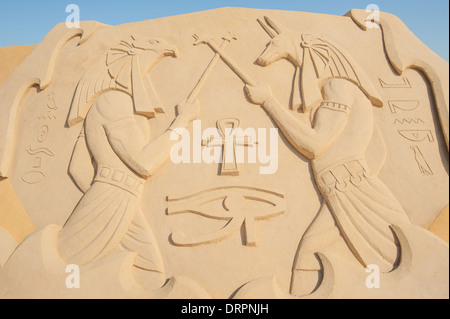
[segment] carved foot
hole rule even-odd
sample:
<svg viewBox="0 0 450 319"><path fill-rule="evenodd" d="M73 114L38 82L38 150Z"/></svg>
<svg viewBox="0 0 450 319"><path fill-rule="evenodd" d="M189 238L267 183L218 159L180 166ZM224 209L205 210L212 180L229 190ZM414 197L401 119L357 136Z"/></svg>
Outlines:
<svg viewBox="0 0 450 319"><path fill-rule="evenodd" d="M320 270L312 270L306 271L302 270L298 270L294 272L291 285L291 294L298 297L301 297L310 295L316 291L322 282L323 276L323 272Z"/></svg>

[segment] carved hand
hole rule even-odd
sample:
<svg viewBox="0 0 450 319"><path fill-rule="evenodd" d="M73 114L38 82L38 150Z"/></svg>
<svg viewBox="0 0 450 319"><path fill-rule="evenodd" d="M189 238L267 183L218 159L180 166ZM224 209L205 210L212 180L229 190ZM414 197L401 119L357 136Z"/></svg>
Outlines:
<svg viewBox="0 0 450 319"><path fill-rule="evenodd" d="M200 105L199 100L195 100L192 104L186 101L180 103L177 107L178 113L178 117L188 123L198 118L200 113Z"/></svg>
<svg viewBox="0 0 450 319"><path fill-rule="evenodd" d="M254 86L246 85L245 89L247 94L249 98L253 103L258 105L262 105L273 96L272 90L271 89L268 85L264 85Z"/></svg>

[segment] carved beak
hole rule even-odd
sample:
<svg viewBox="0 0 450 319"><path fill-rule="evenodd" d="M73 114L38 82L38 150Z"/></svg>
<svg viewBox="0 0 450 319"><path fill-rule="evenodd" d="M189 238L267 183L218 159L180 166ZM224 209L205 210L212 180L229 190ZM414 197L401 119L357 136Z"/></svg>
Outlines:
<svg viewBox="0 0 450 319"><path fill-rule="evenodd" d="M165 53L164 51L165 56L170 56L175 57L175 58L179 56L179 52L177 48L174 46L170 46L169 48L165 49Z"/></svg>

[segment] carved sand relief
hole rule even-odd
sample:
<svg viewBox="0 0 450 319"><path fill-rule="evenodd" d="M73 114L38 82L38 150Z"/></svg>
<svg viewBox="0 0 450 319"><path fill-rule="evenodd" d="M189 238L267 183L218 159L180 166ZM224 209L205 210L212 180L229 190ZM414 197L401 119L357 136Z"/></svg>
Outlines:
<svg viewBox="0 0 450 319"><path fill-rule="evenodd" d="M246 136L242 137L237 133L240 128L240 121L237 119L225 119L217 121L217 127L220 133L221 138L210 137L210 138L202 140L202 146L207 147L220 147L222 150L222 157L220 171L219 175L224 176L239 176L237 156L236 152L243 152L242 147L256 147L258 141L252 139L252 137Z"/></svg>
<svg viewBox="0 0 450 319"><path fill-rule="evenodd" d="M425 123L422 119L418 118L414 119L409 118L406 118L401 120L395 118L394 125L397 124L401 125L408 124L425 124Z"/></svg>
<svg viewBox="0 0 450 319"><path fill-rule="evenodd" d="M137 254L134 262L135 272L145 271L147 277L158 273L162 280L165 279L165 267L155 237L140 208L140 202L145 181L167 160L174 142L170 140L171 129L150 142L138 125L137 117L155 118L158 113L164 113L164 109L151 83L147 81L145 72L163 58L177 55L177 48L162 39L141 37L133 35L110 49L102 60L91 67L82 78L77 88L68 121L70 127L82 122L84 126L74 150L69 171L75 182L85 194L58 236L58 248L65 261L82 265L95 262L120 248ZM172 127L186 127L197 115L198 103L178 105L179 114ZM95 162L96 172L93 182L85 179L92 178L85 168ZM98 130L103 131L106 138L97 134Z"/></svg>
<svg viewBox="0 0 450 319"><path fill-rule="evenodd" d="M398 88L407 89L412 89L412 87L410 81L407 77L402 77L401 80L394 81L396 80L385 81L385 80L380 78L379 81L382 88L389 89L400 89Z"/></svg>
<svg viewBox="0 0 450 319"><path fill-rule="evenodd" d="M421 150L419 146L418 145L415 145L411 146L412 151L413 150L416 162L417 162L418 167L421 174L427 176L433 175L433 172L428 163L423 155Z"/></svg>
<svg viewBox="0 0 450 319"><path fill-rule="evenodd" d="M178 231L172 234L171 238L175 246L190 247L212 244L227 239L238 231L244 225L245 243L246 246L257 246L257 221L274 218L286 212L286 203L282 194L252 187L244 187L236 186L234 187L220 187L204 191L180 198L174 198L170 195L167 199L168 205L167 215L172 216L183 214L195 214L207 218L227 221L227 223L222 229L200 236L196 236L189 234L189 230Z"/></svg>
<svg viewBox="0 0 450 319"><path fill-rule="evenodd" d="M435 142L435 139L431 130L398 130L398 133L404 138L410 141L417 142L429 141L431 143ZM420 123L415 123L418 124Z"/></svg>
<svg viewBox="0 0 450 319"><path fill-rule="evenodd" d="M389 100L388 102L392 115L396 117L394 121L394 125L399 126L407 126L411 129L397 129L398 134L407 141L420 143L423 142L435 143L435 138L431 129L423 129L426 125L425 121L421 118L412 118L413 114L418 114L417 111L421 111L420 101L416 100ZM422 151L419 145L410 145L412 152L412 156L417 164L419 173L424 176L430 176L434 174ZM383 89L399 89L412 88L411 82L407 77L403 77L403 84L388 84L380 79L380 84ZM398 94L401 96L401 89Z"/></svg>
<svg viewBox="0 0 450 319"><path fill-rule="evenodd" d="M245 84L255 85L256 83L235 61L232 57L231 57L220 47L219 47L214 39L206 36L196 34L195 37L196 41L194 45L205 44L215 52L215 58L218 56L227 64Z"/></svg>
<svg viewBox="0 0 450 319"><path fill-rule="evenodd" d="M219 61L221 57L219 53L216 53L203 73L201 77L187 99L188 102L192 103L198 96L208 78L209 77ZM234 33L229 32L222 37L222 43L220 48L223 52L226 48L233 40L237 40L238 38ZM199 35L195 34L192 36L195 40L194 45L196 46L201 44Z"/></svg>
<svg viewBox="0 0 450 319"><path fill-rule="evenodd" d="M84 292L101 295L102 289L114 296L151 298L177 292L170 297L188 298L266 297L273 293L276 298L347 296L351 293L366 296L377 292L364 287L366 266L372 263L379 265L383 282L380 295L433 294L446 276L430 280L426 269L442 268L444 258L429 256L426 252L436 251L424 229L418 243L402 204L412 202L428 191L437 202L446 159L435 152L442 142L435 118L431 116L421 77L412 71L394 77L383 50L383 39L377 30L362 32L346 17L333 18L337 27L329 28L327 16L248 10L223 9L215 11L101 29L89 43L81 45L75 37L62 53L50 94L42 87L40 100L47 96L47 109L38 109L37 99L27 99L27 109L37 123L32 133L21 133L19 159L26 158L30 166L15 166L15 190L33 189L19 179L27 172L26 179L40 186L32 196L46 198L45 204L61 215L73 214L58 226L50 226L30 236L5 269L14 277L36 283L49 274L52 280L44 284L44 294L54 291L66 296L78 293L52 288L61 281L52 277L54 269L72 262L81 265ZM264 149L259 129L278 131L279 167L269 175L258 174L253 164L239 161L239 153ZM223 163L208 165L201 161L170 163L171 148L181 136L180 127L194 136L194 154L211 149ZM14 286L13 280L6 280L6 290L2 288L3 268L0 272L0 295L19 295L25 290ZM436 184L424 188L401 181L402 174L418 175L417 180ZM208 123L214 135L195 137L195 125ZM27 250L37 256L32 271L22 264ZM432 209L419 198L418 212L432 218ZM235 132L256 128L259 136L242 138ZM259 277L273 277L273 282L250 289ZM375 125L380 126L389 148L377 139ZM77 206L64 204L68 192L79 202ZM57 171L45 170L55 159L62 163ZM417 281L430 283L425 292L414 285ZM36 201L36 214L45 214L47 210ZM69 115L66 127L62 122L62 110ZM392 179L400 182L395 192L391 188ZM40 256L47 258L38 272ZM211 36L201 36L199 29L207 30ZM56 188L44 190L53 180ZM195 33L195 48L189 39ZM59 57L53 54L51 61L58 61ZM66 177L68 185L58 182ZM25 138L32 134L34 143ZM6 163L2 157L2 174ZM20 123L21 132L28 129ZM145 35L129 37L137 32Z"/></svg>
<svg viewBox="0 0 450 319"><path fill-rule="evenodd" d="M411 101L405 100L407 101L401 100L390 100L392 101L388 101L388 103L392 113L396 114L398 110L405 111L411 111L416 110L419 106L420 101L411 100Z"/></svg>
<svg viewBox="0 0 450 319"><path fill-rule="evenodd" d="M312 161L314 175L325 202L316 219L303 237L296 258L291 286L291 293L301 296L310 293L320 285L322 268L315 254L320 250L335 244L338 239L344 242L363 267L373 263L383 267L383 271L390 271L394 266L399 253L395 237L391 235L389 225L399 223L409 223L408 218L400 205L387 188L382 191L372 188L374 184L383 185L371 171L366 162L364 144L371 141L374 123L371 107L383 105L382 99L367 77L352 58L336 45L321 37L307 34L295 38L294 33L266 17L264 29L272 39L258 61L261 66L267 66L279 60L287 59L302 70L302 107L304 113L311 113L311 123L301 123L285 110L272 94L270 88L247 86L247 94L254 103L262 105L278 125L280 129L294 147L303 155ZM297 51L297 42L303 49L303 55ZM354 132L358 132L361 136L359 140L354 139ZM359 120L355 121L352 114L359 114ZM351 156L355 148L360 154ZM360 145L362 137L367 142ZM348 155L344 151L349 144ZM337 220L337 229L333 220ZM373 249L379 252L373 255Z"/></svg>
<svg viewBox="0 0 450 319"><path fill-rule="evenodd" d="M45 110L47 111L41 116L37 118L40 120L42 119L45 120L56 120L57 118L55 112L59 109L56 103L55 97L55 93L51 93L48 95L48 99L47 106L49 110Z"/></svg>
<svg viewBox="0 0 450 319"><path fill-rule="evenodd" d="M31 145L25 150L30 156L34 156L34 158L31 170L23 174L22 181L31 185L38 184L45 180L46 176L42 167L44 155L46 159L49 157L55 158L55 155L51 149L44 143L48 140L52 127L53 127L51 121L56 120L56 111L59 109L55 100L55 93L50 93L47 97L48 99L43 116L37 118L41 124L37 132L36 137L38 144L35 143L35 147ZM36 157L37 154L43 154Z"/></svg>

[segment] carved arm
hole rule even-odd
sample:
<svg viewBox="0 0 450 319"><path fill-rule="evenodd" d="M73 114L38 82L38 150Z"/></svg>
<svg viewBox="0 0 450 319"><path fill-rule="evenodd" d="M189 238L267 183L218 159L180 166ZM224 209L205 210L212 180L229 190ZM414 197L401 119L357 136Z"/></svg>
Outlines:
<svg viewBox="0 0 450 319"><path fill-rule="evenodd" d="M170 139L171 131L170 129L151 142L147 144L143 136L142 132L134 118L125 118L104 126L107 136L111 146L117 155L131 168L138 174L143 177L147 178L154 174L169 157L171 148L178 142ZM187 127L190 121L180 116L173 122L171 127L176 128Z"/></svg>
<svg viewBox="0 0 450 319"><path fill-rule="evenodd" d="M324 84L323 88L323 93L324 101L315 114L315 121L314 125L301 121L293 116L290 111L283 107L275 97L270 93L262 105L277 124L283 134L297 151L310 159L315 159L321 155L334 143L344 130L348 119L353 102L353 97L349 92L349 87L351 84L344 80L334 79ZM257 99L261 99L262 88L256 88L254 95ZM252 98L252 88L248 88L249 97L256 103L255 98Z"/></svg>

